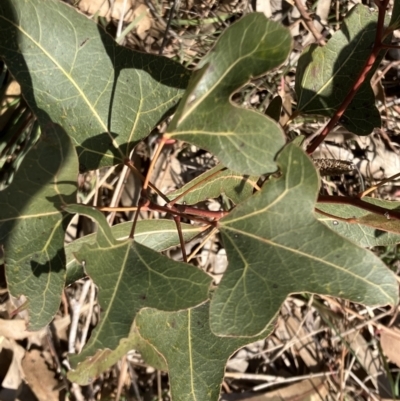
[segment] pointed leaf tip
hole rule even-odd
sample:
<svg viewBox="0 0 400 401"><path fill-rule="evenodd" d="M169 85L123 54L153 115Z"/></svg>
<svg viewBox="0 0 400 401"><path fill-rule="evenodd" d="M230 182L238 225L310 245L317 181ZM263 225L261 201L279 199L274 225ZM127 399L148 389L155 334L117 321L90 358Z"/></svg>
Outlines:
<svg viewBox="0 0 400 401"><path fill-rule="evenodd" d="M395 275L371 252L361 248L335 233L318 221L314 215L314 208L318 190L318 176L310 159L296 146L288 145L277 158L283 176L269 180L258 193L239 205L229 215L220 221L220 227L229 262L228 268L211 301L211 328L216 335L253 336L262 331L273 319L286 297L292 293L310 292L331 295L367 305L394 304L398 301L398 288Z"/></svg>
<svg viewBox="0 0 400 401"><path fill-rule="evenodd" d="M278 151L283 147L285 140L280 126L271 118L252 110L249 110L233 105L230 98L232 94L252 78L258 76L282 64L288 56L291 46L291 39L289 31L278 23L268 20L263 14L254 13L246 16L229 27L220 37L215 46L202 61L194 73L167 133L171 137L186 141L208 150L218 157L223 164L233 170L241 173L258 175L276 170L275 157Z"/></svg>

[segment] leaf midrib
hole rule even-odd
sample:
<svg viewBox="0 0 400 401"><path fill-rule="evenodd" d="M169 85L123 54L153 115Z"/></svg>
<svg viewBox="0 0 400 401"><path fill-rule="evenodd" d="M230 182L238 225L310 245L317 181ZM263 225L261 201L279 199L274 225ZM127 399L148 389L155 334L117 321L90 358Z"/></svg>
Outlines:
<svg viewBox="0 0 400 401"><path fill-rule="evenodd" d="M80 96L87 105L104 130L108 135L113 145L117 149L119 149L119 146L112 136L107 127L93 106L89 100L85 95L78 85L68 72L55 60L47 50L43 47L30 35L20 26L15 24L15 23L4 16L0 16L4 20L14 27L23 34L43 52L43 54L47 56L49 60L55 64L58 69L59 69L75 88Z"/></svg>
<svg viewBox="0 0 400 401"><path fill-rule="evenodd" d="M237 229L230 227L221 227L222 230L231 231L264 243L273 247L276 247L295 254L315 261L326 265L339 270L345 274L351 275L355 278L364 282L368 285L374 286L387 298L392 302L390 297L385 293L379 285L374 285L374 283L354 273L350 270L347 270L341 266L317 257L311 255L303 252L299 250L285 246L285 245L274 242L266 238L260 237L250 233ZM235 242L234 241L231 237L231 241Z"/></svg>

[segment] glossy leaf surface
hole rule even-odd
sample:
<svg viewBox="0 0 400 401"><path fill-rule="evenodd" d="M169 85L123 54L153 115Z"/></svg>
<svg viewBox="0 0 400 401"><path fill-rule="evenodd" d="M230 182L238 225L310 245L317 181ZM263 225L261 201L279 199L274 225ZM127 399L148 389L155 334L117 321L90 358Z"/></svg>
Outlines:
<svg viewBox="0 0 400 401"><path fill-rule="evenodd" d="M48 123L42 130L41 137L26 156L11 185L0 193L0 242L4 247L6 272L8 287L13 296L25 295L28 300L28 308L30 319L29 329L38 330L47 325L58 311L65 280L65 253L63 249L65 230L71 217L62 211L62 207L71 202L76 202L76 182L78 171L78 158L70 139L61 127L56 124Z"/></svg>
<svg viewBox="0 0 400 401"><path fill-rule="evenodd" d="M84 266L88 274L99 288L99 303L103 311L101 321L93 332L89 341L81 354L71 358L75 363L83 361L87 357L94 357L99 350L107 348L114 350L122 339L128 337L132 324L137 312L142 308L149 307L170 311L179 310L200 304L208 299L208 291L211 279L207 274L195 267L184 263L174 261L142 245L131 240L119 241L115 240L104 216L97 210L78 205L67 207L68 212L82 214L95 219L99 224L96 243L92 245L84 244L75 256Z"/></svg>
<svg viewBox="0 0 400 401"><path fill-rule="evenodd" d="M188 74L182 66L166 58L133 51L118 45L101 27L61 1L55 0L1 0L0 5L0 55L21 86L25 98L41 122L45 113L62 126L73 139L78 149L81 170L95 169L101 165L112 165L121 162L137 142L147 136L155 125L177 102L188 81Z"/></svg>
<svg viewBox="0 0 400 401"><path fill-rule="evenodd" d="M277 161L282 173L281 177L272 179L263 185L262 190L235 208L229 215L220 221L220 227L229 262L228 268L211 301L211 327L214 333L222 335L252 336L261 332L273 319L286 297L292 293L307 292L325 294L346 299L367 305L394 304L398 301L398 289L395 275L371 252L361 248L330 230L314 216L314 207L317 196L319 179L311 160L299 148L290 144L280 154Z"/></svg>
<svg viewBox="0 0 400 401"><path fill-rule="evenodd" d="M192 78L167 132L169 137L189 142L209 151L218 157L223 164L232 170L247 174L257 175L277 170L274 158L285 142L282 130L274 120L255 111L246 109L233 105L230 99L231 95L253 77L258 76L280 65L287 57L291 47L291 40L289 31L276 22L267 19L263 14L254 13L246 16L229 27L220 37L215 46L199 64Z"/></svg>
<svg viewBox="0 0 400 401"><path fill-rule="evenodd" d="M148 309L143 310L138 314L136 322L140 335L161 353L167 362L172 396L173 401L191 401L202 400L217 401L218 399L223 378L225 365L229 357L238 349L249 343L249 338L224 338L215 336L211 331L209 325L209 305L208 303L195 308L178 312L165 312ZM273 327L263 333L257 339L266 337L273 328Z"/></svg>
<svg viewBox="0 0 400 401"><path fill-rule="evenodd" d="M357 5L349 13L343 22L341 29L334 34L325 47L313 45L305 49L299 60L296 72L296 80L295 87L298 98L298 109L301 113L321 115L331 117L344 100L358 76L371 52L375 39L376 32L377 12L363 5ZM379 63L376 63L339 122L350 131L359 135L369 135L374 128L382 126L379 112L375 105L375 97L369 81Z"/></svg>

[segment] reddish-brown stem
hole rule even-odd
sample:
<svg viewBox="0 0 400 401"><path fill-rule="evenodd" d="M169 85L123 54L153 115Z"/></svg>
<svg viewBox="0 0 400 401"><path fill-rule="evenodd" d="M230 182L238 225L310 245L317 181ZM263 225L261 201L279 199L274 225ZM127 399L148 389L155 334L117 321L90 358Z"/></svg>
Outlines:
<svg viewBox="0 0 400 401"><path fill-rule="evenodd" d="M135 214L134 217L131 229L129 236L129 238L133 239L134 238L134 234L138 218L140 211L143 206L147 206L148 200L143 198L144 197L140 197L138 203L137 209Z"/></svg>
<svg viewBox="0 0 400 401"><path fill-rule="evenodd" d="M368 74L375 62L379 54L383 47L382 43L384 35L384 22L387 6L390 0L375 0L379 11L378 16L378 20L374 46L360 73L352 87L344 100L330 120L322 130L320 134L313 140L311 142L307 149L307 154L312 154L323 141L331 130L336 126L359 89L365 80Z"/></svg>
<svg viewBox="0 0 400 401"><path fill-rule="evenodd" d="M173 217L176 225L179 237L182 254L183 261L186 262L187 262L187 257L184 239L183 236L181 226L181 220L180 216L175 216Z"/></svg>
<svg viewBox="0 0 400 401"><path fill-rule="evenodd" d="M382 44L383 49L384 48L391 49L400 49L400 46L398 45L386 44Z"/></svg>
<svg viewBox="0 0 400 401"><path fill-rule="evenodd" d="M149 185L151 175L154 169L155 164L168 138L163 137L160 142L151 161L150 165L145 178L141 192L141 195L138 202L138 207L135 214L129 238L134 238L134 233L137 221L141 208L151 202L147 198L147 189Z"/></svg>
<svg viewBox="0 0 400 401"><path fill-rule="evenodd" d="M169 213L173 215L177 215L194 220L195 220L193 216L198 216L207 218L213 221L217 221L229 213L227 212L217 212L199 209L190 206L182 205L173 206L173 207L162 206L149 202L148 207L151 210L155 210L161 212ZM208 225L211 221L207 221ZM203 222L205 220L200 220Z"/></svg>
<svg viewBox="0 0 400 401"><path fill-rule="evenodd" d="M384 216L386 219L389 213L391 219L400 220L400 212L395 210L388 210L379 206L366 202L361 199L357 197L333 196L320 195L318 198L318 203L330 203L351 205L378 215Z"/></svg>

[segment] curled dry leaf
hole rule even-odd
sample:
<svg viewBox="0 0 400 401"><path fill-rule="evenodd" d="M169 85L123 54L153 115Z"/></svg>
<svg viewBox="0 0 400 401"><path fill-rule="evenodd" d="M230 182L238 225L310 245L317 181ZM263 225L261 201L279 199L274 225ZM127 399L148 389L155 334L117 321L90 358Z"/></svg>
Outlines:
<svg viewBox="0 0 400 401"><path fill-rule="evenodd" d="M386 330L381 333L381 346L384 352L391 362L395 363L400 368L400 329L396 328L391 329L393 330Z"/></svg>

